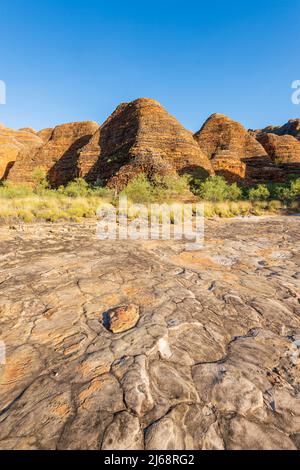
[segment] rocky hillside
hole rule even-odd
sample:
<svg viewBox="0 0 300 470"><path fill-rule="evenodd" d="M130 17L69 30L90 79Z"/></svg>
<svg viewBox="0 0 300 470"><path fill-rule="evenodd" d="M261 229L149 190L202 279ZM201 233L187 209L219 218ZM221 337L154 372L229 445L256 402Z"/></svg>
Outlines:
<svg viewBox="0 0 300 470"><path fill-rule="evenodd" d="M271 133L263 133L257 135L257 139L264 147L270 156L272 160L277 166L281 168L283 175L290 173L300 174L300 143L297 139L290 135L279 135Z"/></svg>
<svg viewBox="0 0 300 470"><path fill-rule="evenodd" d="M161 176L189 173L200 177L216 174L223 175L229 182L236 181L248 184L262 183L270 181L281 182L291 173L300 174L299 140L300 136L300 119L295 119L280 127L270 127L257 131L248 131L239 123L221 114L213 114L194 136L186 129L157 102L151 99L144 98L121 104L101 127L95 122L76 122L57 126L53 129L49 128L37 132L30 128L21 129L17 131L0 126L0 180L6 179L18 183L32 183L34 171L38 168L44 170L52 187L67 183L79 176L90 182L100 181L110 187L121 189L138 174L143 172L150 178Z"/></svg>
<svg viewBox="0 0 300 470"><path fill-rule="evenodd" d="M280 171L274 164L263 146L239 123L221 114L213 114L205 123L201 130L195 134L195 138L201 148L209 157L216 172L224 176L229 180L241 181L245 180L250 183L257 183L280 178Z"/></svg>
<svg viewBox="0 0 300 470"><path fill-rule="evenodd" d="M300 142L292 136L288 135L279 136L275 134L271 133L262 133L257 136L257 140L261 143L274 163L300 163Z"/></svg>
<svg viewBox="0 0 300 470"><path fill-rule="evenodd" d="M67 183L78 176L77 168L78 152L89 140L99 127L96 122L78 122L57 126L54 130L48 129L40 132L40 144L34 150L26 148L22 150L19 154L16 162L8 176L9 180L15 182L32 182L33 173L36 168L42 169L47 173L50 184L55 187Z"/></svg>
<svg viewBox="0 0 300 470"><path fill-rule="evenodd" d="M102 180L110 186L120 188L124 187L137 173L144 172L151 178L155 175L162 175L188 172L208 175L213 173L211 165L207 157L197 145L193 138L192 134L188 131L157 102L149 99L139 99L133 102L120 105L97 132L86 146L80 151L79 162L80 175L90 181Z"/></svg>
<svg viewBox="0 0 300 470"><path fill-rule="evenodd" d="M278 135L290 135L294 137L298 140L300 140L300 119L292 119L282 126L269 126L263 129L253 131L252 129L250 132L255 135L259 134L270 133Z"/></svg>
<svg viewBox="0 0 300 470"><path fill-rule="evenodd" d="M15 162L19 154L27 149L32 153L35 152L35 149L42 145L43 142L41 138L34 130L30 129L26 129L14 130L1 125L0 126L0 180L7 178L7 177Z"/></svg>
<svg viewBox="0 0 300 470"><path fill-rule="evenodd" d="M260 142L274 163L281 171L281 181L287 174L296 174L300 175L300 146L299 142L300 138L300 119L292 119L282 126L269 126L264 129L254 131L250 130L249 133Z"/></svg>

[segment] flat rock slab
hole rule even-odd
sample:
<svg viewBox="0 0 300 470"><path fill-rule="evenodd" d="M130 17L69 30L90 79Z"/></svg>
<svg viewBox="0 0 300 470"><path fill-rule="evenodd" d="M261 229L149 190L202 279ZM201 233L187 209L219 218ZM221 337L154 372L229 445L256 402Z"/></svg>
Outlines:
<svg viewBox="0 0 300 470"><path fill-rule="evenodd" d="M0 228L0 344L5 345L6 361L0 365L0 449L127 449L167 450L258 449L300 449L300 245L300 219L296 217L275 217L258 219L235 219L206 221L206 244L202 250L189 252L181 241L100 241L96 236L96 224L38 224ZM109 311L109 324L103 321Z"/></svg>

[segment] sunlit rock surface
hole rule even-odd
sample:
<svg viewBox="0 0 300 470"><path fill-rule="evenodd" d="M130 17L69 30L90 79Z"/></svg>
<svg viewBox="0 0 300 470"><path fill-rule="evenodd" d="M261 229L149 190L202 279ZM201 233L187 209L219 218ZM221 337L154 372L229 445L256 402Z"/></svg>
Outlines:
<svg viewBox="0 0 300 470"><path fill-rule="evenodd" d="M95 225L68 224L0 227L0 340L6 344L6 364L0 367L0 449L169 449L300 449L300 292L299 217L275 217L216 221L207 221L205 248L189 253L181 241L101 241L97 239ZM113 333L105 325L105 314L118 306L138 305L139 313L127 332Z"/></svg>

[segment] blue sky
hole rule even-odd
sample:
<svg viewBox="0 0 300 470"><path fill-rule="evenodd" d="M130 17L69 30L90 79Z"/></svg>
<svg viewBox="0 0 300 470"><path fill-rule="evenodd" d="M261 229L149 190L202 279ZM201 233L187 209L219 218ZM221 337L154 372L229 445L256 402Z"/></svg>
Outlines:
<svg viewBox="0 0 300 470"><path fill-rule="evenodd" d="M7 105L0 105L0 122L15 128L30 126L38 129L72 121L95 120L102 123L120 102L130 101L138 97L150 97L159 101L189 129L198 130L206 118L214 112L224 113L254 129L270 124L284 123L290 118L300 117L300 107L291 103L291 83L300 78L299 44L300 40L300 0L226 0L199 1L153 0L149 1L51 0L0 0L0 79L7 83Z"/></svg>

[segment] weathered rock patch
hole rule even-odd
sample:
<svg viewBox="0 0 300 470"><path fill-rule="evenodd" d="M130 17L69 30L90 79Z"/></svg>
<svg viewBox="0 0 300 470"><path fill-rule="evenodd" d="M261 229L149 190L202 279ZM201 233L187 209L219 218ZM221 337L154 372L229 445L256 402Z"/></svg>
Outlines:
<svg viewBox="0 0 300 470"><path fill-rule="evenodd" d="M187 254L181 242L104 242L97 239L94 225L31 225L0 229L0 340L6 344L6 364L0 366L0 449L150 449L297 449L300 441L300 353L299 217L275 217L256 220L228 220L207 222L206 243L202 251ZM109 328L102 321L109 312Z"/></svg>

